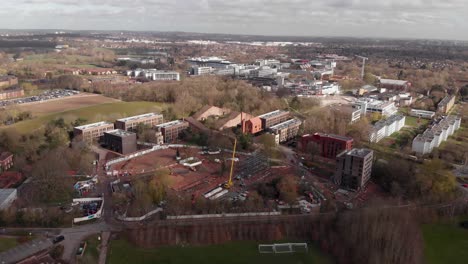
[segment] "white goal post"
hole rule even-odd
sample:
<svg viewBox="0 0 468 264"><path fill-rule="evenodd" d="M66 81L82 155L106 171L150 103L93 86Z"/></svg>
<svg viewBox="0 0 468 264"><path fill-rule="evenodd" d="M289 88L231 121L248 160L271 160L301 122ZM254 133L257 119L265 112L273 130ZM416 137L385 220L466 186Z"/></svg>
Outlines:
<svg viewBox="0 0 468 264"><path fill-rule="evenodd" d="M258 249L259 253L287 253L304 252L308 252L308 248L307 243L282 243L278 244L260 244L258 245Z"/></svg>

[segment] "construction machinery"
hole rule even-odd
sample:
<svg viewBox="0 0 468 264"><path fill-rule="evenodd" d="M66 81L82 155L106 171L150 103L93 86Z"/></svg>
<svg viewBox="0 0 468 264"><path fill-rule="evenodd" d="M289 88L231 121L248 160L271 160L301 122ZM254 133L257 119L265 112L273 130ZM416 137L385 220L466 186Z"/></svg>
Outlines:
<svg viewBox="0 0 468 264"><path fill-rule="evenodd" d="M365 69L365 64L367 59L368 61L368 58L366 57L361 56L357 55L354 55L357 57L362 59L361 77L362 81L364 79L365 71L364 73Z"/></svg>
<svg viewBox="0 0 468 264"><path fill-rule="evenodd" d="M232 156L231 162L231 166L230 171L229 178L227 183L225 183L224 188L228 189L232 187L233 186L232 177L234 169L235 156L237 141L237 139L234 139L234 144Z"/></svg>

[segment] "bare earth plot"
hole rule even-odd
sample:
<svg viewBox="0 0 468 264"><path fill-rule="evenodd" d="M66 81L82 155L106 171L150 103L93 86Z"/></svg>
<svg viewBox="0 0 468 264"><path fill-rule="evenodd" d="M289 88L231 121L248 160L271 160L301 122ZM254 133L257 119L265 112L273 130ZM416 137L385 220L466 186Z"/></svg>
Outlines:
<svg viewBox="0 0 468 264"><path fill-rule="evenodd" d="M75 95L41 102L36 102L15 106L21 111L30 111L34 116L38 116L52 113L61 112L69 110L76 109L89 106L102 104L107 103L115 102L119 101L119 100L95 94L82 93L82 94Z"/></svg>

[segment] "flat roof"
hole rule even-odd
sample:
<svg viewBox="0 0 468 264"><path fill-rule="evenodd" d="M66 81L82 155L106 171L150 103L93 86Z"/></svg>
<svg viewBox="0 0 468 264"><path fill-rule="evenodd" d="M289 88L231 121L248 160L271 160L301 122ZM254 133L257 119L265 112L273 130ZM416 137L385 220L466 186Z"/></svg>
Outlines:
<svg viewBox="0 0 468 264"><path fill-rule="evenodd" d="M353 140L353 138L339 135L334 134L330 134L318 132L313 134L315 135L319 135L321 137L326 137L340 140L347 141Z"/></svg>
<svg viewBox="0 0 468 264"><path fill-rule="evenodd" d="M291 125L297 124L301 124L302 122L300 120L296 119L290 119L286 121L273 126L268 129L272 129L271 130L283 129L290 126Z"/></svg>
<svg viewBox="0 0 468 264"><path fill-rule="evenodd" d="M380 79L380 83L383 84L401 85L404 85L408 83L408 81L403 80L387 79Z"/></svg>
<svg viewBox="0 0 468 264"><path fill-rule="evenodd" d="M12 188L8 188L10 189L0 189L0 204L1 204L6 200L9 198L12 193L16 192L16 189Z"/></svg>
<svg viewBox="0 0 468 264"><path fill-rule="evenodd" d="M158 116L162 116L162 114L150 113L145 113L147 114L143 114L129 117L118 119L116 120L122 122L132 121L145 118L153 117Z"/></svg>
<svg viewBox="0 0 468 264"><path fill-rule="evenodd" d="M114 124L106 121L100 121L102 122L93 123L89 124L76 127L74 128L78 129L83 130L96 127L107 125L112 125Z"/></svg>
<svg viewBox="0 0 468 264"><path fill-rule="evenodd" d="M118 129L114 129L116 130L107 131L103 133L108 134L119 136L121 137L128 136L135 134L135 133L129 131Z"/></svg>
<svg viewBox="0 0 468 264"><path fill-rule="evenodd" d="M455 97L452 95L448 95L446 96L439 102L438 106L445 105Z"/></svg>
<svg viewBox="0 0 468 264"><path fill-rule="evenodd" d="M280 110L277 110L263 114L257 117L264 119L279 115L285 113L289 113L288 111Z"/></svg>
<svg viewBox="0 0 468 264"><path fill-rule="evenodd" d="M164 128L173 126L184 123L184 121L180 120L174 120L176 121L172 121L157 125L156 127L159 128Z"/></svg>
<svg viewBox="0 0 468 264"><path fill-rule="evenodd" d="M369 149L363 149L365 148L359 149L360 148L355 148L345 153L348 155L356 156L357 157L364 157L372 153L373 153L373 151Z"/></svg>
<svg viewBox="0 0 468 264"><path fill-rule="evenodd" d="M435 112L431 111L423 110L415 109L411 109L411 112L416 113L432 114L436 115L435 114Z"/></svg>

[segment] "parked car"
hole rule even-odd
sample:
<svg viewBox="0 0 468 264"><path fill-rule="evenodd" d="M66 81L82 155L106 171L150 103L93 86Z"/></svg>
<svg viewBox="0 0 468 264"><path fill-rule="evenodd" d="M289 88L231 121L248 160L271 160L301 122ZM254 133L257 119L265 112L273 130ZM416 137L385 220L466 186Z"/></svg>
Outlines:
<svg viewBox="0 0 468 264"><path fill-rule="evenodd" d="M56 244L64 240L66 238L62 235L56 237L52 240L53 244Z"/></svg>

